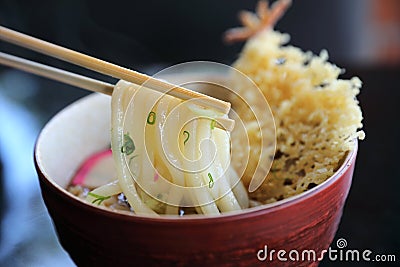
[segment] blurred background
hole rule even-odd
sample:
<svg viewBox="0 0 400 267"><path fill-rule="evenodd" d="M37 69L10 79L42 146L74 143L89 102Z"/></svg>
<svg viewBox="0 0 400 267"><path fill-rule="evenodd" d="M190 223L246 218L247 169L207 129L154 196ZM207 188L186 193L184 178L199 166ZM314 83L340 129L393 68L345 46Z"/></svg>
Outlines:
<svg viewBox="0 0 400 267"><path fill-rule="evenodd" d="M359 154L352 187L336 238L346 238L349 248L369 249L376 253L396 255L398 265L400 261L400 200L398 191L400 187L400 172L397 166L400 133L398 121L400 93L400 0L342 0L330 1L308 0L294 0L293 5L276 27L278 31L291 33L291 44L316 53L324 49L329 50L330 60L346 70L344 78L359 76L364 84L359 98L364 114L364 129L367 135L366 140L360 142ZM230 64L237 58L243 44L227 45L222 42L221 35L227 29L239 25L237 14L241 9L254 10L257 2L253 0L213 0L191 1L180 0L160 1L153 0L139 1L61 0L57 1L45 0L40 1L0 0L0 24L5 26L117 64L150 74L176 63L197 60L208 60ZM83 90L1 66L0 68L0 266L75 266L59 245L49 217L41 198L39 186L33 163L33 152L35 140L40 130L53 115L71 102L89 93ZM78 73L111 82L116 80L92 72L0 41L0 51L9 53ZM356 263L342 262L329 262L325 260L320 266L352 266Z"/></svg>

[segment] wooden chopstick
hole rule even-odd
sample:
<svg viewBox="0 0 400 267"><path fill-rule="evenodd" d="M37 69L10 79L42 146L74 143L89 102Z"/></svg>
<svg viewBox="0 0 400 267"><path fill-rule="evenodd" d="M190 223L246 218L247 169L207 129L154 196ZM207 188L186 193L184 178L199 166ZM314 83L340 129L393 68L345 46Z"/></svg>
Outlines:
<svg viewBox="0 0 400 267"><path fill-rule="evenodd" d="M108 83L77 74L39 63L18 57L1 52L0 53L0 64L11 67L41 76L91 91L106 94L111 96L114 88L114 86ZM216 127L220 128L227 131L232 131L234 127L235 121L228 118L216 118Z"/></svg>
<svg viewBox="0 0 400 267"><path fill-rule="evenodd" d="M4 53L0 52L0 64L1 64L18 69L41 76L61 82L88 90L105 94L112 95L114 87L113 85L108 83L77 74L56 68L35 62L11 55Z"/></svg>
<svg viewBox="0 0 400 267"><path fill-rule="evenodd" d="M145 86L152 89L163 93L167 93L171 95L184 100L191 99L197 99L197 103L206 107L210 107L219 111L226 115L230 109L230 103L193 91L187 89L164 81L159 80L147 75L92 57L79 52L56 45L7 28L0 25L0 39L7 42L33 50L37 52L57 58L107 75L141 85L145 82Z"/></svg>

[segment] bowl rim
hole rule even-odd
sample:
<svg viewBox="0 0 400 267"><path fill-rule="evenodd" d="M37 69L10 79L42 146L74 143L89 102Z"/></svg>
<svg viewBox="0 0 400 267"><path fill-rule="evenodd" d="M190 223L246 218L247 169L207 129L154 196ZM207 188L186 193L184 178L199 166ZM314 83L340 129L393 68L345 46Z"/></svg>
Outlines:
<svg viewBox="0 0 400 267"><path fill-rule="evenodd" d="M129 211L119 211L111 210L103 206L96 206L74 195L59 185L43 171L41 162L38 158L39 144L40 144L45 132L47 132L53 122L56 121L61 114L68 111L74 106L90 98L98 96L98 94L91 94L77 100L61 110L48 121L42 129L36 140L34 148L34 163L39 179L49 185L54 192L59 195L72 204L101 215L131 221L139 221L155 223L169 223L206 222L210 220L214 222L224 222L234 220L256 217L267 213L271 213L276 211L306 200L323 191L339 180L343 175L352 165L357 155L358 147L358 141L356 137L353 141L354 145L353 149L349 151L343 163L337 171L320 184L306 191L291 197L275 202L254 207L247 208L243 210L224 213L217 215L198 215L200 214L182 216L176 215L161 215L157 217L153 216L139 215Z"/></svg>

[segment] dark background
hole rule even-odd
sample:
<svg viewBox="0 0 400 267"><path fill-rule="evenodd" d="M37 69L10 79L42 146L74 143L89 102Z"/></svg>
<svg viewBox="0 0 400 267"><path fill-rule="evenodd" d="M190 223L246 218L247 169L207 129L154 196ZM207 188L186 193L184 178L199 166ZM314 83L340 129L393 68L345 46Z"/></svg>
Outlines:
<svg viewBox="0 0 400 267"><path fill-rule="evenodd" d="M398 121L400 60L400 0L339 0L335 1L305 0L294 0L294 4L275 28L291 34L291 44L318 53L324 48L329 51L331 61L346 69L345 78L359 76L364 84L359 98L364 115L364 129L367 135L366 140L360 142L358 158L353 183L335 241L339 238L345 238L352 249L370 249L376 254L394 254L400 263L400 172L398 167L399 133ZM166 1L147 0L143 1L102 1L88 0L38 1L0 0L0 24L5 26L120 65L151 74L164 67L177 63L196 60L208 60L230 64L238 57L242 44L228 46L223 43L221 37L224 30L238 25L237 14L240 9L254 10L257 1L221 0L186 1L182 0ZM0 66L0 154L1 168L0 191L1 207L0 266L71 266L71 262L58 245L49 218L42 202L32 159L34 141L41 128L55 113L73 101L89 93L82 90ZM9 53L114 83L114 79L1 42L0 51ZM356 263L325 261L319 266L352 266ZM377 263L367 263L371 267Z"/></svg>

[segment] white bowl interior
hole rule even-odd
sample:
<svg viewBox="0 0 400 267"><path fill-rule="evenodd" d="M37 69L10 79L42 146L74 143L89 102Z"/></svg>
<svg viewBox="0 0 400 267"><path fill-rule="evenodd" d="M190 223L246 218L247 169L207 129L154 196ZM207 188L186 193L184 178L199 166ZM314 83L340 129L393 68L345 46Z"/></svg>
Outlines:
<svg viewBox="0 0 400 267"><path fill-rule="evenodd" d="M110 145L110 140L111 100L110 96L98 94L92 94L83 98L64 109L49 121L42 131L37 141L36 148L36 160L39 167L48 180L63 188L66 188L79 167L88 157Z"/></svg>

